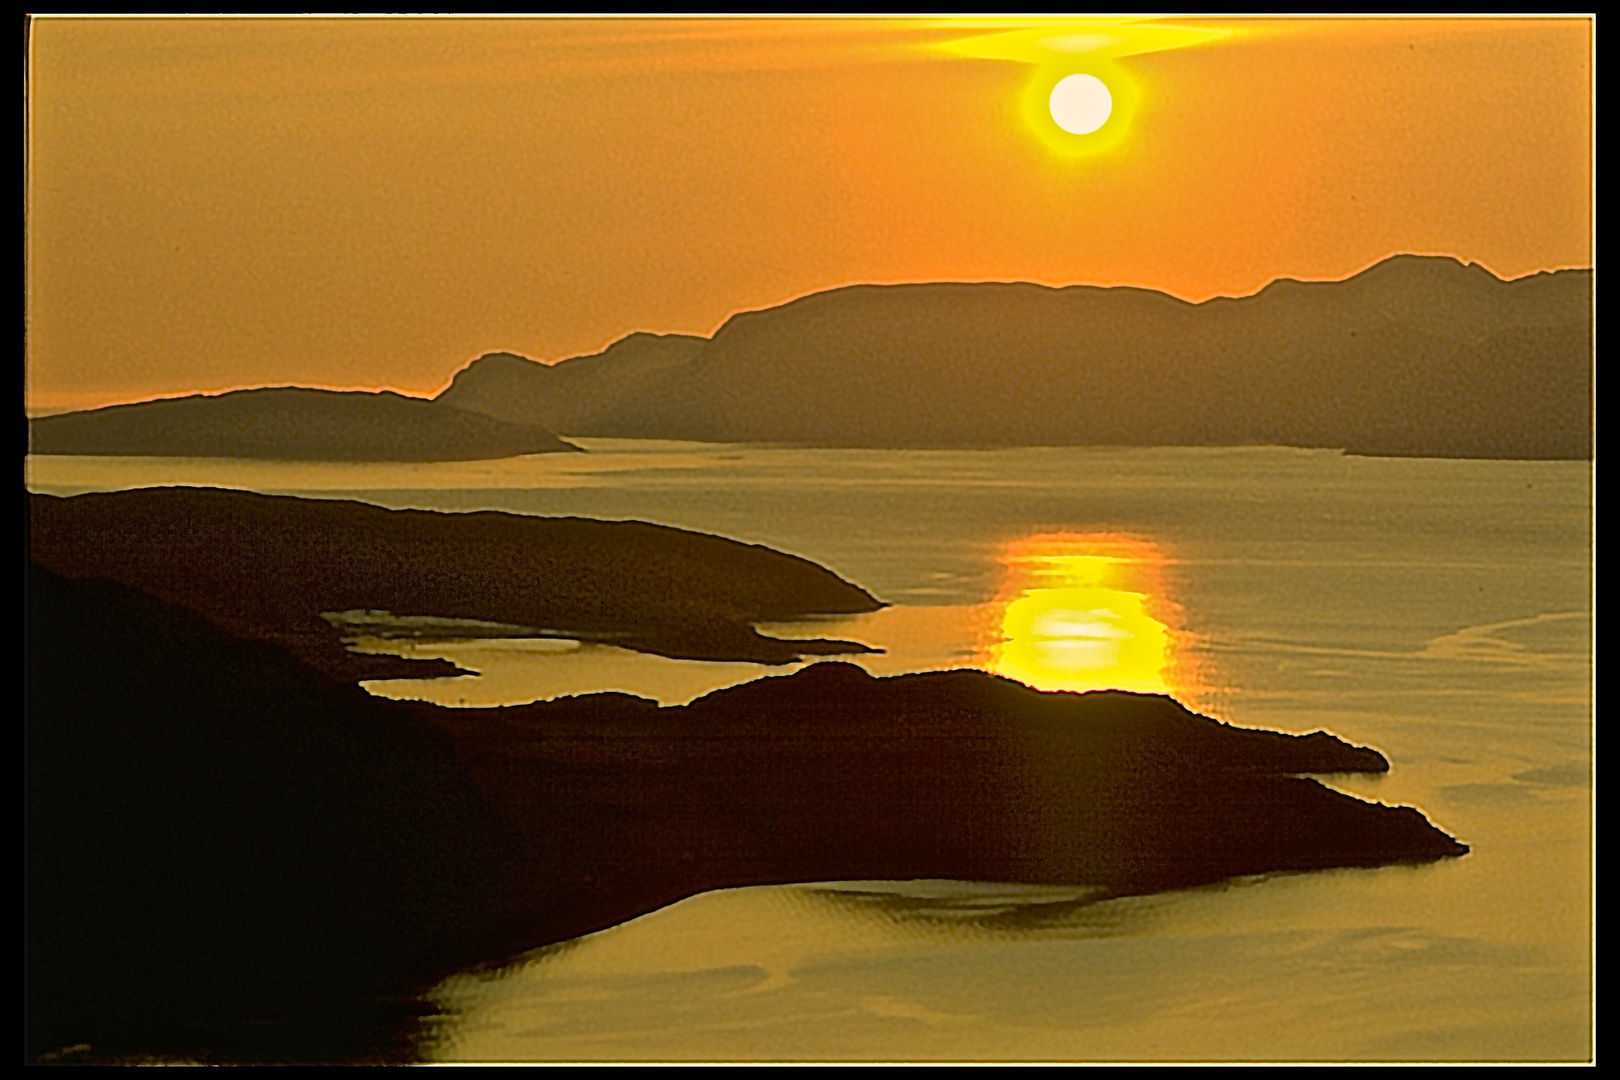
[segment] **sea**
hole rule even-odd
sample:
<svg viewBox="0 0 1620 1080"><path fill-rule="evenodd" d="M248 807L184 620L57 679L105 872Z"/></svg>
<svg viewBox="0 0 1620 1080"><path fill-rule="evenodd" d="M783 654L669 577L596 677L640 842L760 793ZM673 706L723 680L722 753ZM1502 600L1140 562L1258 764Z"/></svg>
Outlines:
<svg viewBox="0 0 1620 1080"><path fill-rule="evenodd" d="M1389 758L1389 774L1322 778L1357 798L1414 807L1472 848L1467 856L1428 865L1258 876L1192 890L1118 899L1072 889L961 881L812 882L704 893L616 927L442 982L416 1042L425 1061L1586 1061L1593 1056L1594 471L1591 463L1374 458L1285 448L875 450L575 439L589 453L436 464L317 464L198 459L29 457L29 490L60 495L166 485L215 486L408 508L642 520L731 537L808 558L866 589L888 606L871 614L761 627L769 635L855 639L883 651L846 657L878 675L977 666L1054 691L1116 687L1163 693L1231 724L1298 732L1326 730ZM434 635L354 637L356 650L449 658L475 675L366 683L375 694L472 708L616 689L676 705L723 687L799 668L674 660L563 639L459 639L450 627Z"/></svg>

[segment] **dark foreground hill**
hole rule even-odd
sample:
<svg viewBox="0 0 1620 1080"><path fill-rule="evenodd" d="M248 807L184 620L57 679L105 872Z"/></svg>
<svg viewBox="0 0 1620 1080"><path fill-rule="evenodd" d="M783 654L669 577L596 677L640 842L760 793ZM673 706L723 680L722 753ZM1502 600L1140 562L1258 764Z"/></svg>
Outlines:
<svg viewBox="0 0 1620 1080"><path fill-rule="evenodd" d="M341 637L359 625L376 636L410 636L410 623L381 616L464 621L448 636L559 637L588 640L676 658L783 664L807 655L871 651L861 644L821 640L778 640L757 633L754 623L877 610L884 605L864 591L809 560L728 539L647 523L535 517L496 512L394 511L366 504L197 488L162 488L70 497L30 495L31 555L40 565L71 578L108 578L184 606L232 632L276 642L335 677L346 679L443 676L457 670L446 662L363 655L345 649Z"/></svg>
<svg viewBox="0 0 1620 1080"><path fill-rule="evenodd" d="M566 434L875 447L1066 445L1277 445L1340 448L1363 454L1556 459L1590 458L1593 434L1592 272L1562 271L1508 281L1450 258L1398 256L1339 283L1278 280L1254 296L1188 303L1150 289L986 283L850 286L731 318L710 340L633 334L601 354L548 366L503 353L484 357L459 373L437 400L512 421L543 424Z"/></svg>
<svg viewBox="0 0 1620 1080"><path fill-rule="evenodd" d="M1467 852L1414 810L1361 802L1294 773L1386 770L1383 756L1321 733L1303 737L1230 728L1157 696L1046 694L976 671L875 679L845 664L820 664L669 708L614 693L498 710L455 710L377 699L306 666L278 645L231 636L189 611L113 582L70 580L33 568L26 597L25 1036L28 1056L109 1060L141 1053L225 1061L408 1059L422 991L452 970L599 929L709 888L822 880L924 878L1072 883L1126 893L1190 886L1242 874L1434 860Z"/></svg>
<svg viewBox="0 0 1620 1080"><path fill-rule="evenodd" d="M533 422L504 420L390 392L344 392L289 387L246 390L137 403L34 419L29 422L30 453L62 455L200 457L327 461L422 461L488 459L577 449Z"/></svg>

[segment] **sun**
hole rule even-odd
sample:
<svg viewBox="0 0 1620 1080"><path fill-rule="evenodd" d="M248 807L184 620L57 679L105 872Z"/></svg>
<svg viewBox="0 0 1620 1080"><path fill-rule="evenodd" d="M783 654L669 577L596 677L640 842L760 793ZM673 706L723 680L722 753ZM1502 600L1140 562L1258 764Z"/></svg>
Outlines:
<svg viewBox="0 0 1620 1080"><path fill-rule="evenodd" d="M1077 73L1066 76L1058 81L1049 95L1048 108L1053 121L1066 132L1075 135L1089 135L1103 127L1113 112L1113 96L1104 82L1091 74Z"/></svg>
<svg viewBox="0 0 1620 1080"><path fill-rule="evenodd" d="M1134 81L1117 65L1094 60L1084 65L1070 64L1038 67L1026 83L1020 110L1027 125L1057 156L1064 158L1085 158L1117 147L1128 132L1140 95Z"/></svg>

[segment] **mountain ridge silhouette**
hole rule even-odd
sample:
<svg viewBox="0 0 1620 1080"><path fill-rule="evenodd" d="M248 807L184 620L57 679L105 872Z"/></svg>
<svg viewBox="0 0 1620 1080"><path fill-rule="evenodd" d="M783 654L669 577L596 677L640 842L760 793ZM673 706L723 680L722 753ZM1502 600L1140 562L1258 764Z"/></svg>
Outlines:
<svg viewBox="0 0 1620 1080"><path fill-rule="evenodd" d="M462 368L435 400L507 419L547 423L569 435L886 447L1057 445L1282 445L1344 449L1357 453L1458 457L1589 458L1592 444L1592 272L1564 269L1503 281L1482 266L1443 256L1393 256L1343 281L1276 280L1250 296L1187 301L1152 289L1006 282L849 285L734 315L709 339L633 334L594 354L546 364L494 353Z"/></svg>

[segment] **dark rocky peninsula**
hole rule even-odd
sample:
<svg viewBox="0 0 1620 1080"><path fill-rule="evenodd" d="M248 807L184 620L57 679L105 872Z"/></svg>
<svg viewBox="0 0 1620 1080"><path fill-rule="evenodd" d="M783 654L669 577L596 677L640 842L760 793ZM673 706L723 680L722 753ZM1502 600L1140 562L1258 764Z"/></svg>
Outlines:
<svg viewBox="0 0 1620 1080"><path fill-rule="evenodd" d="M827 662L667 708L621 694L599 694L516 708L459 710L379 699L312 667L274 641L231 634L187 607L105 579L72 581L36 566L27 580L25 914L26 1042L31 1059L86 1044L69 1057L109 1060L144 1054L218 1061L408 1060L421 992L449 972L605 927L708 888L839 879L943 878L1098 885L1117 894L1180 888L1244 874L1430 861L1467 852L1415 810L1361 802L1297 773L1387 770L1383 756L1321 732L1303 737L1235 728L1191 713L1167 698L1115 693L1042 693L981 672L961 671L876 679L849 665Z"/></svg>
<svg viewBox="0 0 1620 1080"><path fill-rule="evenodd" d="M496 512L393 511L366 504L195 488L161 488L63 498L30 495L30 536L34 561L68 578L108 578L186 607L230 632L280 644L315 666L343 680L453 675L453 664L357 654L344 648L341 628L322 616L350 611L495 623L501 637L552 636L602 642L674 658L784 664L808 655L870 651L860 644L821 640L781 640L760 635L752 624L815 615L867 612L884 606L869 594L808 560L728 539L645 523L533 517Z"/></svg>

